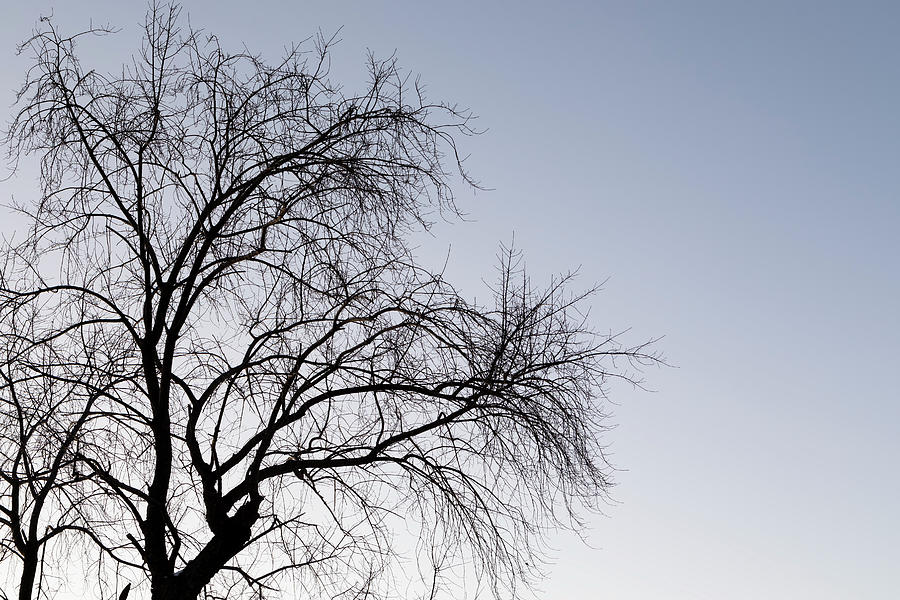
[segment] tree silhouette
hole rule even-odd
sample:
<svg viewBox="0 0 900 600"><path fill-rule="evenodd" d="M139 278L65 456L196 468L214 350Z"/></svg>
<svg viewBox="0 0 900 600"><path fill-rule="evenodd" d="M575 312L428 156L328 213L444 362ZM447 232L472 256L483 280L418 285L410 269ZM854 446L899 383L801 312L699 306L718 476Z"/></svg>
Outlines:
<svg viewBox="0 0 900 600"><path fill-rule="evenodd" d="M32 223L26 239L5 248L0 308L5 346L0 387L3 423L0 505L3 551L20 559L21 599L53 594L41 581L71 577L72 564L95 574L103 598L148 593L154 600L276 594L361 598L476 589L505 593L534 574L542 537L552 526L578 526L577 516L604 498L610 481L601 443L605 385L612 376L632 381L633 365L657 360L643 346L629 347L588 327L583 295L568 292L571 276L558 277L542 290L531 285L514 250L502 250L489 304L467 301L441 276L418 263L407 240L434 220L458 215L451 184L474 185L462 168L456 140L473 133L470 115L450 105L430 102L394 61L371 58L364 92L351 95L329 79L329 40L319 37L292 48L274 65L246 52L227 53L216 37L182 26L178 6L151 5L140 52L116 75L82 67L75 50L79 35L65 37L48 19L22 49L33 57L8 136L12 157L40 157L40 200L17 206ZM397 578L418 573L421 585L404 592Z"/></svg>

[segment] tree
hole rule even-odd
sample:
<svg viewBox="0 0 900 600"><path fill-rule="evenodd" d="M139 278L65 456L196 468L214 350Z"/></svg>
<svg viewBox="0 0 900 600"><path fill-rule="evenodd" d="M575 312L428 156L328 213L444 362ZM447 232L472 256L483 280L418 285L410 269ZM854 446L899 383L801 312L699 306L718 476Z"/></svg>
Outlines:
<svg viewBox="0 0 900 600"><path fill-rule="evenodd" d="M35 154L40 160L40 200L18 206L32 223L25 241L6 247L0 294L0 318L8 341L2 364L3 490L0 500L5 547L21 559L21 599L50 594L40 582L67 571L39 554L65 551L95 574L103 597L149 592L154 600L234 597L295 589L349 598L388 597L401 574L422 572L421 593L433 596L453 585L484 586L498 594L535 574L541 540L550 526L578 526L578 516L604 499L610 482L602 444L604 387L612 377L632 380L632 366L656 361L645 345L630 347L591 330L583 307L590 293L570 293L571 275L556 278L544 290L531 286L515 250L502 251L490 305L468 301L438 273L421 266L408 242L434 219L458 216L452 184L475 185L462 168L456 141L473 133L470 114L451 105L428 102L418 85L391 60L370 59L365 91L351 95L329 80L328 40L321 37L292 48L274 65L248 52L229 53L215 37L182 26L178 6L153 4L148 13L141 51L116 75L83 68L75 50L79 35L64 37L49 20L22 46L33 58L7 139L13 159ZM412 538L418 559L401 559ZM474 573L473 584L455 582L460 573ZM29 497L29 513L13 498ZM17 541L27 521L31 537Z"/></svg>
<svg viewBox="0 0 900 600"><path fill-rule="evenodd" d="M4 325L13 325L2 333L3 368L0 377L0 462L0 525L6 535L0 539L0 558L10 555L20 559L19 600L31 599L47 546L55 537L81 529L79 523L68 509L73 506L70 490L64 483L76 484L82 476L78 472L74 456L81 429L90 417L91 407L102 391L84 393L91 383L91 377L82 383L84 368L74 357L58 353L51 343L39 343L35 325L39 318L34 306L27 305L5 316Z"/></svg>

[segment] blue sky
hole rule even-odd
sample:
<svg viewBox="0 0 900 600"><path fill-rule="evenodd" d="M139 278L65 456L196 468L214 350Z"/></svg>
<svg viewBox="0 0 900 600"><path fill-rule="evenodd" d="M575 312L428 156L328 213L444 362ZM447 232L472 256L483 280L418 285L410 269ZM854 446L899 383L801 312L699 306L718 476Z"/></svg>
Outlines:
<svg viewBox="0 0 900 600"><path fill-rule="evenodd" d="M900 589L900 531L898 470L900 411L898 402L900 209L900 5L890 2L491 2L186 2L193 24L219 34L226 46L246 45L273 57L290 41L342 28L333 66L351 89L362 72L366 48L382 56L395 52L403 66L423 77L431 98L454 101L475 111L486 134L465 142L469 170L492 191L458 194L471 222L440 227L422 246L423 259L441 259L450 245L449 276L475 294L500 241L515 240L536 280L579 265L584 286L608 279L591 315L599 329L630 328L634 340L665 335L659 346L674 366L645 373L652 394L626 388L613 389L615 429L607 436L618 472L614 506L592 521L585 546L572 535L554 538L555 562L538 596L549 599L889 599ZM91 1L55 5L56 20L74 30L103 20L126 28L111 44L128 55L144 5ZM25 62L12 57L14 45L53 4L41 0L6 8L0 69L4 106L9 106ZM5 183L1 194L28 194L28 180Z"/></svg>

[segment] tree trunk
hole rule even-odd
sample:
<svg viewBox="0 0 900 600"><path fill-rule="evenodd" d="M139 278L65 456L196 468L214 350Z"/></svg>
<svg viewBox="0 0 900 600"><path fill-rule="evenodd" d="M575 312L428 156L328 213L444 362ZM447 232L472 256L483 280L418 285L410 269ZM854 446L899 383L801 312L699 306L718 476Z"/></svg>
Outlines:
<svg viewBox="0 0 900 600"><path fill-rule="evenodd" d="M27 548L23 554L23 565L18 596L18 600L32 600L39 562L37 549Z"/></svg>
<svg viewBox="0 0 900 600"><path fill-rule="evenodd" d="M214 536L200 552L179 572L169 575L154 575L152 579L152 600L196 600L209 582L227 563L243 549L251 537L253 526L259 518L259 508L262 498L258 495L252 495L250 500L239 508L232 517L228 517L226 526Z"/></svg>

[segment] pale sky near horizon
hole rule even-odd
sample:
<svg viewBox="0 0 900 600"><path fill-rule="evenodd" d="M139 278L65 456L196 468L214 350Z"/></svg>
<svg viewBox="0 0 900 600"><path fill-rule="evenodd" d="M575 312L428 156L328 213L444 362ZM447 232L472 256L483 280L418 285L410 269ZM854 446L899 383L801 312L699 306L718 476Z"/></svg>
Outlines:
<svg viewBox="0 0 900 600"><path fill-rule="evenodd" d="M580 283L606 282L591 315L598 329L631 329L632 341L664 336L657 346L674 366L645 373L650 392L614 387L609 445L617 472L613 506L590 522L586 546L570 534L554 537L555 557L538 597L547 600L798 600L893 599L900 595L900 405L895 381L900 370L900 235L900 3L892 2L386 2L195 1L184 2L193 25L218 34L226 47L246 46L275 59L283 46L317 32L341 30L333 64L350 90L356 88L367 48L382 57L395 52L401 65L422 76L430 96L472 108L487 133L464 142L468 168L490 191L458 194L471 222L436 228L434 253L451 250L447 278L474 292L490 271L497 243L514 237L536 279L580 265ZM144 3L36 1L6 5L0 31L0 102L7 112L26 63L14 57L15 42L26 37L38 17L52 8L58 25L76 31L93 19L125 28L107 43L125 59L135 48ZM0 195L29 194L26 181L0 184Z"/></svg>

